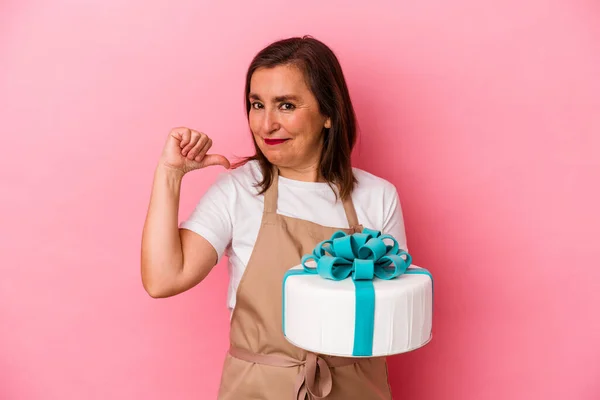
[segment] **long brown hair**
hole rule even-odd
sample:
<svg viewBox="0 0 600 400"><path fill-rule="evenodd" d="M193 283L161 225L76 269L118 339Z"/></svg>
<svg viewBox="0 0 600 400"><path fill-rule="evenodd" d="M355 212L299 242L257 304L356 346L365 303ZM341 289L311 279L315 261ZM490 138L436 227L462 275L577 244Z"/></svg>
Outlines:
<svg viewBox="0 0 600 400"><path fill-rule="evenodd" d="M351 153L356 141L356 119L349 93L339 61L331 49L319 40L308 35L301 37L294 37L276 41L259 52L253 59L247 71L245 87L245 96L246 114L248 119L251 106L249 97L251 77L258 68L270 68L282 65L295 65L304 73L307 84L318 102L320 112L331 119L331 127L323 129L323 149L319 164L319 174L331 185L336 185L339 189L340 198L345 199L350 196L356 183L351 164ZM260 194L264 193L271 184L273 178L272 165L262 153L254 139L255 155L245 158L234 166L235 168L253 160L258 160L264 178L257 185L260 189Z"/></svg>

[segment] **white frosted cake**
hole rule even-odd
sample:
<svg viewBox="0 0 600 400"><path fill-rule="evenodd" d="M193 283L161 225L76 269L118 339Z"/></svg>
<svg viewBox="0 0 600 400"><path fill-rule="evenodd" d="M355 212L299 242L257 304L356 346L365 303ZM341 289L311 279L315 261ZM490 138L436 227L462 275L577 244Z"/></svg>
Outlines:
<svg viewBox="0 0 600 400"><path fill-rule="evenodd" d="M400 252L409 257L401 272L391 277L380 274L384 279L372 275L360 280L360 274L346 277L327 277L316 261L321 257L306 256L302 264L292 268L286 273L283 283L283 332L288 341L296 346L315 353L349 357L371 357L392 355L417 349L430 341L432 329L433 287L432 276L428 271L410 264L410 256L405 252ZM319 248L315 253L324 253ZM388 251L393 246L387 246Z"/></svg>

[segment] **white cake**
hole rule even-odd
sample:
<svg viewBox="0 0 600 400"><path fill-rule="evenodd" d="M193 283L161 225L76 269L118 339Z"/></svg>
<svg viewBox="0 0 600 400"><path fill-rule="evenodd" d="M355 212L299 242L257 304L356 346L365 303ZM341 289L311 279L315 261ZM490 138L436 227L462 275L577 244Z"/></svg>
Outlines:
<svg viewBox="0 0 600 400"><path fill-rule="evenodd" d="M374 289L374 310L372 325L372 342L368 346L371 353L356 354L355 332L357 296L355 283L351 277L340 280L325 279L319 275L304 273L303 265L298 265L289 271L283 282L283 331L288 341L298 347L320 354L351 357L386 356L410 351L425 345L431 339L432 321L433 286L431 275L425 270L412 265L401 275L389 280L380 279L376 277L371 281ZM314 268L317 264L313 261L308 261L304 265Z"/></svg>

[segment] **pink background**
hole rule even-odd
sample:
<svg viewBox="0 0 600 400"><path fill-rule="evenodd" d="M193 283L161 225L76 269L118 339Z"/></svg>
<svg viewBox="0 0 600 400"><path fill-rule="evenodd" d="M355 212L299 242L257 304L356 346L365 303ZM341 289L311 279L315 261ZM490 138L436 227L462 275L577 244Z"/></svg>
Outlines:
<svg viewBox="0 0 600 400"><path fill-rule="evenodd" d="M600 204L600 7L596 1L474 1L360 2L90 1L4 1L0 6L0 207L0 399L16 400L145 399L215 399L228 333L225 264L218 265L206 281L183 295L157 301L144 294L139 275L140 238L154 169L169 128L182 125L205 131L214 139L216 151L228 156L243 156L252 150L243 110L244 72L254 53L274 39L309 33L329 44L338 53L352 93L362 133L354 164L393 181L401 194L410 249L416 264L430 268L436 279L434 341L423 349L391 359L391 385L396 399L567 399L600 399L600 283L600 213L593 204ZM220 170L212 167L185 177L180 215L184 219Z"/></svg>

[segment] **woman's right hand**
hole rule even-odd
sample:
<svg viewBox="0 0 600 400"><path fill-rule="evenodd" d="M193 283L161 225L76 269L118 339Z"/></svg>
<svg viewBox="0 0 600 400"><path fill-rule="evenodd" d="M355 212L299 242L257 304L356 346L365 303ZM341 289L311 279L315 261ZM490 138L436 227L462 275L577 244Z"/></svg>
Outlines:
<svg viewBox="0 0 600 400"><path fill-rule="evenodd" d="M212 145L212 141L206 134L184 127L179 127L171 130L166 142L159 162L164 166L182 173L182 175L194 170L215 165L220 165L226 168L230 168L230 162L226 157L216 154L207 154Z"/></svg>

